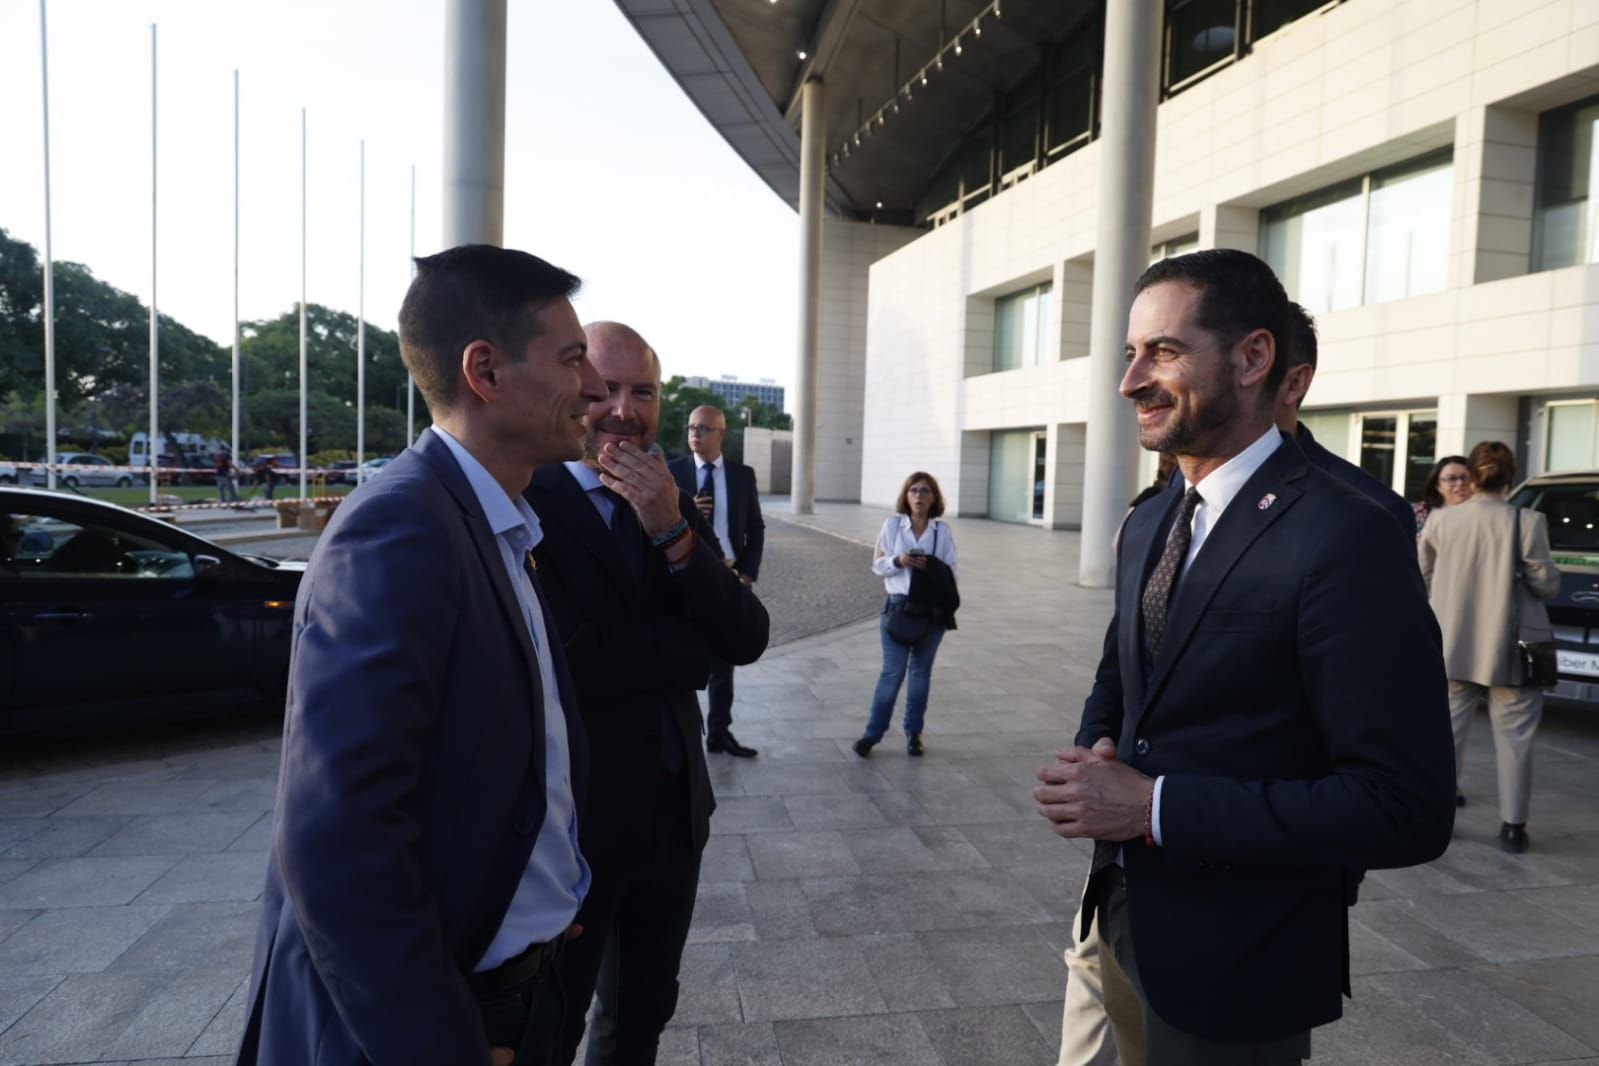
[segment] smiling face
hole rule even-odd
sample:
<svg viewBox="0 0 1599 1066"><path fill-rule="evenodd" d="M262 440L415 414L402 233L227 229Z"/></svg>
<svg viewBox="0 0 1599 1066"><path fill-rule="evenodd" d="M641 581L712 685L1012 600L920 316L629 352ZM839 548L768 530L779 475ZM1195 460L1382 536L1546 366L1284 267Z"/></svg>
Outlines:
<svg viewBox="0 0 1599 1066"><path fill-rule="evenodd" d="M1197 323L1202 290L1176 281L1151 285L1135 298L1130 314L1126 349L1128 364L1119 392L1134 403L1141 446L1150 451L1169 451L1181 456L1212 457L1225 450L1223 443L1245 409L1230 346Z"/></svg>
<svg viewBox="0 0 1599 1066"><path fill-rule="evenodd" d="M660 365L654 353L638 334L624 326L606 323L588 328L589 357L603 382L603 396L588 405L583 455L590 463L596 460L605 444L627 441L646 451L655 442L659 424L660 384Z"/></svg>
<svg viewBox="0 0 1599 1066"><path fill-rule="evenodd" d="M1469 471L1464 464L1452 463L1443 467L1439 474L1437 487L1446 507L1464 502L1472 496L1472 489Z"/></svg>
<svg viewBox="0 0 1599 1066"><path fill-rule="evenodd" d="M547 302L534 317L533 335L525 342L520 359L495 358L495 370L501 381L494 416L505 436L516 441L518 453L530 457L535 464L563 462L583 455L583 417L588 413L589 403L604 394L600 379L584 354L587 344L571 303L561 297Z"/></svg>

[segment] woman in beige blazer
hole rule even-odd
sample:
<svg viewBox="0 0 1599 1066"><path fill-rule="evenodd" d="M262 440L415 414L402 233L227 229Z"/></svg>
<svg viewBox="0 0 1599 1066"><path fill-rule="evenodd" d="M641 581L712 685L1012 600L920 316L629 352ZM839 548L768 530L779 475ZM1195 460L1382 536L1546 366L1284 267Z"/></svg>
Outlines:
<svg viewBox="0 0 1599 1066"><path fill-rule="evenodd" d="M1512 507L1504 498L1515 477L1515 456L1502 442L1490 441L1478 444L1467 458L1474 492L1467 502L1432 513L1418 544L1420 565L1442 633L1459 779L1473 713L1486 694L1495 740L1501 815L1500 848L1510 852L1523 852L1529 844L1525 828L1531 787L1533 739L1543 708L1543 690L1523 687L1516 640L1551 640L1550 622L1542 601L1557 594L1561 580L1551 558L1546 520L1541 513ZM1519 607L1519 634L1512 634L1513 619ZM1522 567L1517 574L1514 556L1518 543Z"/></svg>

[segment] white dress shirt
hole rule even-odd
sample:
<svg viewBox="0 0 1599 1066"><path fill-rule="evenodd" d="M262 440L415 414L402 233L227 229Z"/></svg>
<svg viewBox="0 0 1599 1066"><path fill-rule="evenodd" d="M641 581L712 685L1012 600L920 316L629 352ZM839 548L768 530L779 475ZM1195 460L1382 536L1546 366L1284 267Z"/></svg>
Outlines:
<svg viewBox="0 0 1599 1066"><path fill-rule="evenodd" d="M874 555L873 572L884 578L885 592L890 595L908 595L911 581L910 570L898 564L898 556L914 548L919 548L929 555L935 555L944 561L958 577L958 571L955 540L948 526L939 519L931 519L920 538L914 535L909 515L896 514L885 521L877 540Z"/></svg>
<svg viewBox="0 0 1599 1066"><path fill-rule="evenodd" d="M728 518L730 511L727 485L726 468L727 459L725 453L708 462L695 453L694 458L696 470L694 482L696 487L693 495L699 495L699 486L703 483L705 466L714 463L712 475L715 505L713 509L711 525L724 555L736 565L739 561L735 548L731 541Z"/></svg>
<svg viewBox="0 0 1599 1066"><path fill-rule="evenodd" d="M1199 493L1200 501L1195 508L1191 523L1191 540L1182 573L1190 567L1211 531L1215 528L1225 510L1250 479L1284 441L1281 433L1274 424L1246 449L1230 459L1193 486ZM1161 842L1160 819L1161 793L1164 779L1164 775L1156 779L1151 820L1152 833L1158 846Z"/></svg>
<svg viewBox="0 0 1599 1066"><path fill-rule="evenodd" d="M543 540L539 518L523 497L511 498L474 456L439 425L430 428L448 446L483 509L537 653L544 707L546 804L544 818L523 876L499 929L475 970L490 970L534 944L554 939L570 925L591 883L590 871L580 852L570 772L569 740L549 637L540 604L524 566L525 554Z"/></svg>

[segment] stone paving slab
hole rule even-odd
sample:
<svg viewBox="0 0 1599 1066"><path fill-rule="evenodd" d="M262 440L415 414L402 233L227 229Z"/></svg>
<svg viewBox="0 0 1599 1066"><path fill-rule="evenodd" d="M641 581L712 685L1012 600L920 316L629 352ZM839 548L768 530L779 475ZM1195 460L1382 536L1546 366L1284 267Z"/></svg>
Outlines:
<svg viewBox="0 0 1599 1066"><path fill-rule="evenodd" d="M849 749L863 726L880 662L876 615L882 586L869 572L869 549L884 511L829 504L800 519L768 509L773 553L758 589L792 636L738 676L737 735L762 750L758 760L709 757L719 801L683 967L679 1010L657 1057L662 1066L1043 1065L1056 1059L1065 971L1060 959L1090 856L1087 845L1056 839L1032 808L1033 771L1073 735L1109 610L1109 593L1075 587L1077 535L956 518L966 604L936 663L923 759L908 758L897 730L864 761ZM243 1023L250 952L271 831L280 723L270 715L38 739L0 752L0 1063L218 1063L229 1061ZM1441 860L1420 869L1371 872L1350 923L1355 993L1343 1020L1315 1033L1315 1062L1337 1064L1599 1063L1599 714L1550 709L1539 737L1531 852L1516 857L1497 851L1492 745L1486 728L1474 733L1454 845Z"/></svg>

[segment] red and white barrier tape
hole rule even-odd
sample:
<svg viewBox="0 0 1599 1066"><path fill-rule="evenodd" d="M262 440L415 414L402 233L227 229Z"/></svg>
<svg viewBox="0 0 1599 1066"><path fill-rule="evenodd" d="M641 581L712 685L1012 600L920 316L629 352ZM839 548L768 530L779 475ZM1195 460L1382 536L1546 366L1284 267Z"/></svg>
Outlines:
<svg viewBox="0 0 1599 1066"><path fill-rule="evenodd" d="M58 471L91 471L103 473L129 473L148 474L148 465L141 466L102 464L73 464L57 463L54 468ZM159 466L157 476L176 475L208 475L215 476L217 472L214 467L189 468L183 467ZM0 460L0 466L9 466L18 470L45 471L51 466L47 463ZM275 477L298 476L302 468L274 466L270 468ZM331 472L323 468L303 468L308 477L326 476ZM262 471L239 468L235 476L246 474L259 477ZM340 474L349 473L341 469Z"/></svg>
<svg viewBox="0 0 1599 1066"><path fill-rule="evenodd" d="M182 510L261 509L275 508L279 504L291 503L297 505L342 502L346 497L341 495L301 498L278 498L272 499L258 498L233 502L200 502L173 504L143 505L134 509L146 513L169 513Z"/></svg>

